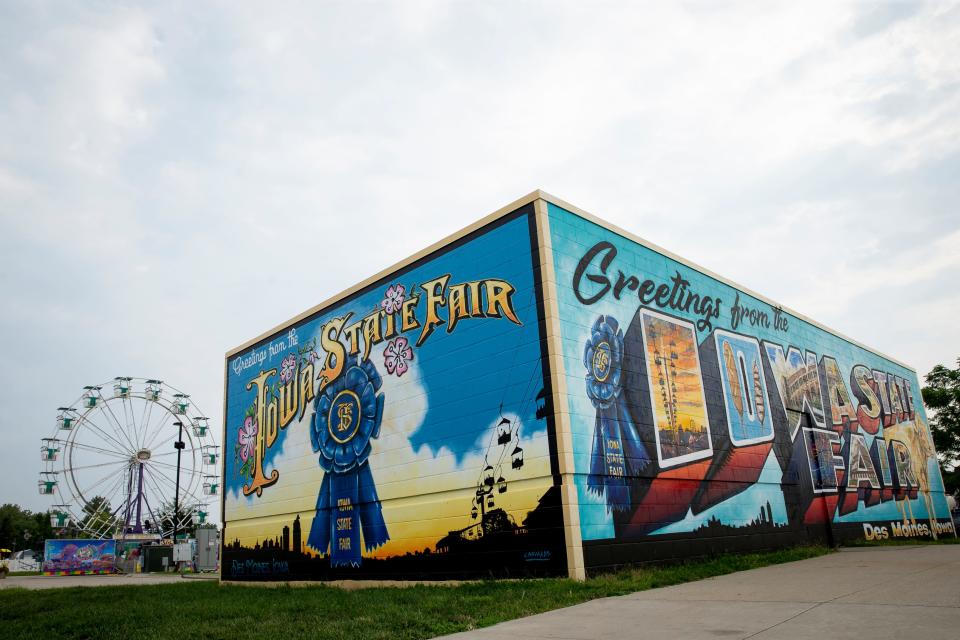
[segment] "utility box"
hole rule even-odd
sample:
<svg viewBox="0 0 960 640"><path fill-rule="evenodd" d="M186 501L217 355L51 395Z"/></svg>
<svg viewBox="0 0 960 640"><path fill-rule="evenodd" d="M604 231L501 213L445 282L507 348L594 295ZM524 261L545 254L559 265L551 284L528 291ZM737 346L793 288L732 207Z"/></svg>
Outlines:
<svg viewBox="0 0 960 640"><path fill-rule="evenodd" d="M143 561L143 571L148 572L162 572L166 571L167 567L174 565L173 558L173 546L169 545L148 545L142 547Z"/></svg>
<svg viewBox="0 0 960 640"><path fill-rule="evenodd" d="M915 373L910 367L539 190L233 349L226 354L224 445L236 454L224 456L222 580L300 580L565 575L576 578L621 565L727 551L766 549L814 541L955 536ZM291 256L285 273L326 267L316 256ZM242 304L270 305L272 293L256 289ZM783 253L802 270L804 253Z"/></svg>
<svg viewBox="0 0 960 640"><path fill-rule="evenodd" d="M193 563L193 541L188 539L187 541L179 542L174 545L173 560L176 563Z"/></svg>
<svg viewBox="0 0 960 640"><path fill-rule="evenodd" d="M218 568L219 537L217 529L201 527L196 530L196 569L199 571L214 571Z"/></svg>

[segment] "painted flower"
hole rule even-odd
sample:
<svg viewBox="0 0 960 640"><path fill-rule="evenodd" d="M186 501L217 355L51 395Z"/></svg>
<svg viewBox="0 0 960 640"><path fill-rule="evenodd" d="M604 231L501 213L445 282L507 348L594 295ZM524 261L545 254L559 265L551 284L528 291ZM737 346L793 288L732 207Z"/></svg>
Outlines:
<svg viewBox="0 0 960 640"><path fill-rule="evenodd" d="M410 346L406 337L401 336L387 344L384 353L384 362L387 372L390 374L396 373L398 377L402 376L409 368L408 362L413 360L413 350Z"/></svg>
<svg viewBox="0 0 960 640"><path fill-rule="evenodd" d="M593 405L598 408L606 408L612 404L620 392L620 381L624 343L623 333L616 320L611 316L600 315L591 329L591 334L585 345L583 361L587 370L586 379L586 391Z"/></svg>
<svg viewBox="0 0 960 640"><path fill-rule="evenodd" d="M256 444L255 442L258 431L258 425L252 416L247 416L243 425L238 432L238 438L239 454L241 461L246 462L254 453Z"/></svg>
<svg viewBox="0 0 960 640"><path fill-rule="evenodd" d="M370 440L378 437L383 413L384 394L377 392L382 385L382 380L374 365L367 359L358 364L351 365L315 398L310 434L314 451L320 453L319 464L323 470L329 472L344 473L366 462L371 452Z"/></svg>
<svg viewBox="0 0 960 640"><path fill-rule="evenodd" d="M296 357L292 353L283 359L281 363L280 374L280 379L282 383L286 384L294 378L297 361Z"/></svg>
<svg viewBox="0 0 960 640"><path fill-rule="evenodd" d="M384 299L381 302L381 306L386 313L391 314L396 313L400 311L405 298L405 289L402 284L398 283L391 286L386 290Z"/></svg>

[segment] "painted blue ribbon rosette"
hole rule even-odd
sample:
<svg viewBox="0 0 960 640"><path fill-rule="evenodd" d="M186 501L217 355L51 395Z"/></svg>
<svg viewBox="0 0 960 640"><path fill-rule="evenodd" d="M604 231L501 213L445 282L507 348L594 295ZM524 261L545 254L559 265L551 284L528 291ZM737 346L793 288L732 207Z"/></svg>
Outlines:
<svg viewBox="0 0 960 640"><path fill-rule="evenodd" d="M316 512L307 542L310 547L322 553L330 552L331 566L359 566L362 560L360 534L362 529L364 546L368 552L390 540L368 460L371 450L371 440L379 436L384 404L384 394L379 392L383 380L369 359L350 366L315 399L310 433L313 450L320 453L319 464L325 472L317 499Z"/></svg>
<svg viewBox="0 0 960 640"><path fill-rule="evenodd" d="M647 466L650 459L627 409L622 391L622 367L624 348L623 333L614 317L600 315L594 323L584 350L584 364L586 368L586 392L597 412L587 485L590 491L600 496L605 496L608 511L623 511L629 509L631 504L629 478Z"/></svg>

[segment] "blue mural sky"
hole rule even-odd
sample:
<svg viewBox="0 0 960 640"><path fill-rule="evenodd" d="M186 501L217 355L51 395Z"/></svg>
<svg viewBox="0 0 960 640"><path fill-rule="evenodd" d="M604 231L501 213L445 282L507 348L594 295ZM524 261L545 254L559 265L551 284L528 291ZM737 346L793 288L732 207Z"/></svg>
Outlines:
<svg viewBox="0 0 960 640"><path fill-rule="evenodd" d="M52 434L57 407L78 398L83 386L125 375L161 378L189 394L214 425L221 425L224 353L539 186L925 371L960 355L955 319L960 315L960 217L960 139L960 10L956 5L916 3L604 3L602 10L582 2L449 2L311 3L270 11L257 4L108 2L76 3L12 0L0 5L0 291L7 303L0 320L1 383L9 401L0 422L0 465L17 478L37 477L39 439ZM31 481L11 485L5 499L41 511L49 506Z"/></svg>
<svg viewBox="0 0 960 640"><path fill-rule="evenodd" d="M525 439L546 429L546 421L536 419L537 396L543 385L538 323L527 216L521 216L395 278L390 278L373 289L295 326L300 347L319 334L323 322L351 311L356 319L380 304L387 287L402 282L410 294L423 293L418 284L450 273L450 284L492 278L505 280L514 286L513 307L523 325L519 326L504 318L462 319L451 333L442 324L418 347L413 347L421 387L428 396L427 411L418 430L407 435L414 451L425 445L436 455L442 447L451 451L459 464L465 456L487 446L491 423L498 418L501 405L505 415L519 416ZM261 370L276 369L291 350L287 347L270 355L269 345L287 341L288 328L284 328L271 341L243 351L229 361L228 405L227 490L236 490L244 481L234 473L240 463L233 454L234 440L248 408L254 401L256 391L245 387ZM234 363L253 352L267 352L262 365L235 372ZM283 430L266 456L267 467L282 450L287 430ZM290 428L307 429L313 409L309 407L303 424L293 424ZM370 357L381 376L387 376L383 361ZM423 298L417 305L418 319L423 323L426 304ZM415 344L419 329L405 334ZM402 401L399 397L387 396L385 403Z"/></svg>

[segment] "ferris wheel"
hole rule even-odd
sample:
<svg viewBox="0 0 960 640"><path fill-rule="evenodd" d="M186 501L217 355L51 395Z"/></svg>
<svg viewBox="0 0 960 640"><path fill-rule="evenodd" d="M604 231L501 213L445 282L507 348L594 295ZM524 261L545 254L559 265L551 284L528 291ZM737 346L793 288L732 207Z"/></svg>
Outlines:
<svg viewBox="0 0 960 640"><path fill-rule="evenodd" d="M219 450L207 420L191 400L190 396L156 379L117 377L113 381L84 387L83 394L73 403L58 409L56 427L51 436L42 440L39 492L54 500L49 517L54 528L74 528L99 539L144 534L166 537L189 526L205 523L219 493Z"/></svg>

